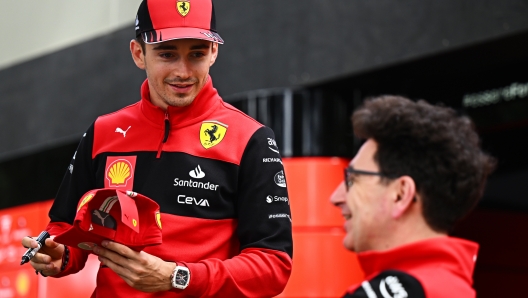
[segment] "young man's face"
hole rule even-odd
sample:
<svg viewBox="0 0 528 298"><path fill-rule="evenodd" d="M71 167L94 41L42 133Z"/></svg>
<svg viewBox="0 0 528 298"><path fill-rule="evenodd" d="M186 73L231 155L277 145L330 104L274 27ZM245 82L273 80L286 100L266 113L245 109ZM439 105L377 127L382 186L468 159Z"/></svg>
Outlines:
<svg viewBox="0 0 528 298"><path fill-rule="evenodd" d="M139 42L132 40L130 47L135 62L138 67L145 70L149 81L150 94L152 103L164 109L168 106L182 107L191 104L204 85L207 79L210 67L214 64L218 53L218 45L212 42L196 39L178 39L155 44L147 44L144 53Z"/></svg>
<svg viewBox="0 0 528 298"><path fill-rule="evenodd" d="M357 252L369 250L377 250L384 249L383 246L385 236L389 231L391 216L389 186L381 183L381 177L368 175L352 174L351 176L352 184L346 194L346 204L351 217L347 221L345 227L346 235L343 241L345 247L350 250ZM359 170L373 172L379 172L379 168L374 159L374 155L377 149L377 143L369 138L362 146L350 164L354 169Z"/></svg>

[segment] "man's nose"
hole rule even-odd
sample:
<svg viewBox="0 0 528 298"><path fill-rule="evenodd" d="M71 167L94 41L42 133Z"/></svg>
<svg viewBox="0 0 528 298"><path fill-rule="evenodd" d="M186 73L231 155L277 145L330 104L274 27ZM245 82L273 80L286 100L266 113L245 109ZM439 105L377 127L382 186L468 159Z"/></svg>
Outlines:
<svg viewBox="0 0 528 298"><path fill-rule="evenodd" d="M346 202L346 190L345 183L343 182L341 182L334 191L330 197L330 202L336 206L340 206L338 205L343 204Z"/></svg>
<svg viewBox="0 0 528 298"><path fill-rule="evenodd" d="M187 79L192 76L192 71L190 66L188 62L183 59L178 59L175 63L172 70L172 76L183 80Z"/></svg>

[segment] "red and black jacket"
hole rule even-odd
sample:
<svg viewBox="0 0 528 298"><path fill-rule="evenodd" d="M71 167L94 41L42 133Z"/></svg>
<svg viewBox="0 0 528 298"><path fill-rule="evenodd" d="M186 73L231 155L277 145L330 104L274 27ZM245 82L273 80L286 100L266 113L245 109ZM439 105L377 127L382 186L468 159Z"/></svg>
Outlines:
<svg viewBox="0 0 528 298"><path fill-rule="evenodd" d="M438 237L412 243L385 251L370 251L359 253L357 257L366 276L366 280L361 283L350 287L344 297L349 298L399 297L420 298L430 297L437 298L467 298L476 297L475 291L472 287L473 281L472 277L478 250L478 244L466 240L450 237Z"/></svg>
<svg viewBox="0 0 528 298"><path fill-rule="evenodd" d="M161 206L163 243L144 250L163 259L185 265L191 270L191 280L187 289L167 292L166 297L189 296L215 297L270 297L282 292L290 275L292 264L291 216L283 166L272 131L223 101L209 79L191 105L184 107L169 107L166 112L150 103L148 81L143 82L141 101L110 114L99 117L84 135L68 169L49 214L51 221L47 229L55 236L74 221L78 201L86 191L96 188L110 187L131 189L154 200ZM151 297L152 295L134 290L109 268L102 267L99 271L94 296L109 297L110 293L115 297ZM75 273L83 268L89 253L77 248L71 248L70 263L59 276ZM117 162L121 163L112 174L109 169ZM165 297L162 293L156 293L156 297Z"/></svg>

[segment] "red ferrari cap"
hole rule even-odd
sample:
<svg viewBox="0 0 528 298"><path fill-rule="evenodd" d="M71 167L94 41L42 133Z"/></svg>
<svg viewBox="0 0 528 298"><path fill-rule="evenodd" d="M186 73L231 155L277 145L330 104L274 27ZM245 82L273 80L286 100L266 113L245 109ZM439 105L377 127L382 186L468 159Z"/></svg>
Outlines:
<svg viewBox="0 0 528 298"><path fill-rule="evenodd" d="M213 3L212 0L143 0L138 10L135 29L137 38L141 35L141 37L145 43L152 44L175 39L183 39L187 38L207 40L221 44L225 43L216 31L216 23Z"/></svg>
<svg viewBox="0 0 528 298"><path fill-rule="evenodd" d="M92 190L86 193L79 202L75 219L72 227L55 237L54 241L73 247L77 247L87 250L91 250L105 239L114 241L125 245L137 251L141 250L147 246L162 244L161 217L158 204L149 198L135 192L104 188Z"/></svg>

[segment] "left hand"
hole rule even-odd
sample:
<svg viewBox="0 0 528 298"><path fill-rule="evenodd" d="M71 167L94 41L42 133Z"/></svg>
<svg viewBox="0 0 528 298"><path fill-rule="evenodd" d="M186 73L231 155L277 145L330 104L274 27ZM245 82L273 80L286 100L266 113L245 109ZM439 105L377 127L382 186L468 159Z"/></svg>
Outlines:
<svg viewBox="0 0 528 298"><path fill-rule="evenodd" d="M94 248L93 252L97 255L99 260L102 264L107 266L117 274L130 286L140 291L147 292L153 292L166 291L172 289L170 277L177 264L170 262L166 262L159 258L143 251L139 252L133 250L121 244L106 240L102 242L103 247L98 246Z"/></svg>

